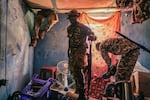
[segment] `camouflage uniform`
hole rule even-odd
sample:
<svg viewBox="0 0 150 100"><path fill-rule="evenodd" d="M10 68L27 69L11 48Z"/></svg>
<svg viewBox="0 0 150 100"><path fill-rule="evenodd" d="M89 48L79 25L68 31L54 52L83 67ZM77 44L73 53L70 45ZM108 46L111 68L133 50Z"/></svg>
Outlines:
<svg viewBox="0 0 150 100"><path fill-rule="evenodd" d="M67 28L69 41L68 55L69 59L69 67L71 71L71 75L72 74L74 79L76 83L76 92L78 92L82 90L84 90L84 78L81 72L81 69L85 67L84 60L85 56L87 56L86 54L86 50L88 47L87 42L86 44L86 40L87 36L91 36L94 35L92 31L89 28L82 24L77 22L78 23L72 24Z"/></svg>
<svg viewBox="0 0 150 100"><path fill-rule="evenodd" d="M116 76L116 81L129 81L131 75L133 70L138 57L140 53L139 50L140 48L135 44L126 39L122 38L111 38L113 39L108 39L103 42L102 42L100 47L102 56L106 63L107 63L108 67L112 66L111 65L111 59L109 57L108 53L111 53L115 55L121 55L121 57L120 61L118 65Z"/></svg>

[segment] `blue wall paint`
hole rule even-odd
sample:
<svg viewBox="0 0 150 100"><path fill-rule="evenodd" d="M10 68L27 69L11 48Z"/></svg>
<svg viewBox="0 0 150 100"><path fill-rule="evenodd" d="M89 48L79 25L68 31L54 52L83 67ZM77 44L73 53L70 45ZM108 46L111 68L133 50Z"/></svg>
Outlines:
<svg viewBox="0 0 150 100"><path fill-rule="evenodd" d="M66 59L68 59L67 56L68 41L67 34L67 27L69 24L68 20L66 19L66 15L62 14L59 14L59 22L55 25L54 26L50 32L46 33L46 38L45 36L44 40L39 40L38 43L37 47L35 48L34 59L34 71L35 73L39 73L41 67L47 65L52 66L56 66L59 61ZM123 13L122 15L121 26L121 33L122 33L127 36L131 39L143 45L150 49L150 45L147 44L150 42L149 38L150 36L149 32L150 32L149 24L150 26L150 20L145 21L141 24L131 24L131 13L129 12L128 11L129 15L127 16L124 15L127 13ZM149 58L150 60L150 54L142 50L141 49L141 53L138 60L139 60L142 65L149 69L150 69L150 63Z"/></svg>
<svg viewBox="0 0 150 100"><path fill-rule="evenodd" d="M49 32L45 34L45 38L42 40L38 40L38 43L35 49L34 56L34 73L39 73L41 67L46 65L51 66L56 66L59 61L66 60L68 59L67 54L68 45L66 44L68 44L67 31L67 26L69 25L69 21L66 19L66 15L64 14L59 14L59 21L58 23L54 25L50 31L51 32Z"/></svg>
<svg viewBox="0 0 150 100"><path fill-rule="evenodd" d="M131 24L132 17L131 16L131 12L124 12L123 14L122 12L121 28L122 31L120 32L131 39L136 42L142 45L150 50L150 44L149 46L150 40L150 27L149 29L150 23L150 19L147 20L142 23ZM141 64L145 67L149 69L150 69L150 53L147 52L142 49L140 51L140 55L138 61L140 61ZM129 16L126 16L127 15Z"/></svg>
<svg viewBox="0 0 150 100"><path fill-rule="evenodd" d="M8 81L7 86L4 86L0 87L0 100L7 100L8 95L12 95L13 92L18 90L21 91L24 86L28 83L31 77L32 73L33 53L33 48L31 48L29 47L30 39L30 34L28 28L28 27L24 18L28 16L24 16L21 5L20 4L20 0L8 0L8 3L6 2L7 0L2 0L0 1L2 5L1 8L1 13L2 17L1 22L1 33L0 35L1 39L0 44L1 42L1 47L0 49L1 53L0 58L1 56L0 63L0 79L2 79L6 78ZM5 75L6 73L6 77Z"/></svg>

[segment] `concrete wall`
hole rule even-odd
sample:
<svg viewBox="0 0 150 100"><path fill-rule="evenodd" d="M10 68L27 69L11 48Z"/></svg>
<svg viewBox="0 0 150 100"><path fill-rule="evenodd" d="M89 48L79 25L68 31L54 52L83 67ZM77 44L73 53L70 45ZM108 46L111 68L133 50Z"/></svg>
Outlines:
<svg viewBox="0 0 150 100"><path fill-rule="evenodd" d="M1 10L0 13L1 17L0 24L1 22L0 41L0 79L7 79L8 81L7 85L5 86L0 87L0 100L6 100L9 95L12 95L13 92L18 90L22 90L22 89L29 81L31 77L32 73L33 53L33 48L31 48L29 47L30 39L30 35L27 23L27 20L24 19L29 17L23 13L22 4L20 0L2 0L0 1L1 7L0 5Z"/></svg>

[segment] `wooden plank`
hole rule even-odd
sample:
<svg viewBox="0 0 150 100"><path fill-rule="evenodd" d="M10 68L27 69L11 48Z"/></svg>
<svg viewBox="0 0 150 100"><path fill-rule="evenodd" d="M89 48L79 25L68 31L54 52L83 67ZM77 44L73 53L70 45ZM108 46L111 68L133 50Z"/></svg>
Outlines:
<svg viewBox="0 0 150 100"><path fill-rule="evenodd" d="M145 96L146 97L150 97L150 73L144 72L134 72L132 75L131 80L134 94L137 95L141 94L139 93L142 92L143 92Z"/></svg>

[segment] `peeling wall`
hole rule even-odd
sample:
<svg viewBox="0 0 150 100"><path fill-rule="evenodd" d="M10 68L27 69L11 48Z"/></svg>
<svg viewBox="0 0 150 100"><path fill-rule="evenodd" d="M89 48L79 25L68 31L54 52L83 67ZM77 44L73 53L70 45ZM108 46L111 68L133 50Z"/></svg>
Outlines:
<svg viewBox="0 0 150 100"><path fill-rule="evenodd" d="M0 38L1 36L0 43L1 44L0 51L0 75L0 79L7 79L8 81L7 85L5 86L0 87L0 100L6 100L9 95L13 95L11 94L15 91L21 90L29 81L31 77L32 73L33 53L33 48L31 48L29 47L30 39L30 35L27 23L25 19L26 15L24 15L23 10L21 4L21 0L2 0L0 1L1 5L1 27Z"/></svg>

